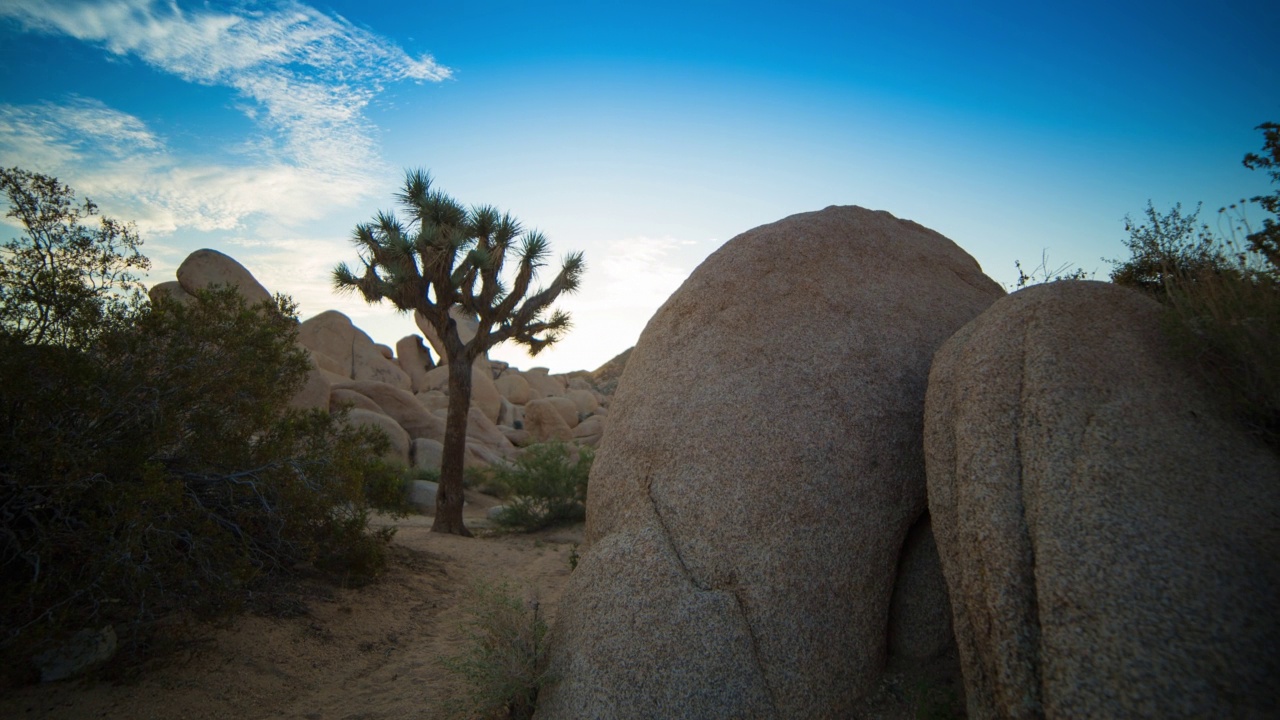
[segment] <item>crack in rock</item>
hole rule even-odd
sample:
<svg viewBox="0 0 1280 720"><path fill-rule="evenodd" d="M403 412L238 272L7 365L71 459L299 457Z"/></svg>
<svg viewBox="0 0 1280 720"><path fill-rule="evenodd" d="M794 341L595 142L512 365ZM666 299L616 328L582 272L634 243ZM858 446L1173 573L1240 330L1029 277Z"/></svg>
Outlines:
<svg viewBox="0 0 1280 720"><path fill-rule="evenodd" d="M646 477L645 484L646 494L662 535L680 567L683 574L692 586L699 591L722 593L732 597L740 615L742 625L745 629L756 671L767 694L775 717L780 717L779 705L775 691L770 683L760 655L759 643L748 615L744 601L737 588L736 575L731 576L727 583L711 584L697 578L687 565L674 540L669 527L654 496L652 477Z"/></svg>

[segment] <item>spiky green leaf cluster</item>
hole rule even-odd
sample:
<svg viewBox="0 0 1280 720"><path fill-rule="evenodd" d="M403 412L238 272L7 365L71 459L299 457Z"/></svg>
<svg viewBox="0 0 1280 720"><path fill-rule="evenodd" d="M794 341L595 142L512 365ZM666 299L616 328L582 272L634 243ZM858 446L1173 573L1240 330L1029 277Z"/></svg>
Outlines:
<svg viewBox="0 0 1280 720"><path fill-rule="evenodd" d="M558 340L571 324L568 313L550 308L561 294L577 291L586 266L581 252L568 254L555 278L546 287L534 287L539 269L546 265L550 249L546 236L535 230L525 230L516 218L488 204L468 208L434 187L429 173L420 169L407 172L403 188L396 196L404 211L405 221L390 212L379 212L371 222L358 224L351 239L360 252L360 268L353 269L344 263L336 268L332 277L337 290L359 292L368 303L388 300L401 311L419 311L440 330L449 325L449 308L456 306L479 320L479 332L464 350L471 360L507 339L525 345L532 355Z"/></svg>

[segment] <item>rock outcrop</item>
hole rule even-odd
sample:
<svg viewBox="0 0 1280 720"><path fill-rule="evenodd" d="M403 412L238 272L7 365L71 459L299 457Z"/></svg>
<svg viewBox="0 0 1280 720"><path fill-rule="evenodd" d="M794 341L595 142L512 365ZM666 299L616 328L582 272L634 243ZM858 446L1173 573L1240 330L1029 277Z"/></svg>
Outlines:
<svg viewBox="0 0 1280 720"><path fill-rule="evenodd" d="M299 342L316 354L328 359L328 363L317 357L323 368L356 381L367 381L388 384L406 391L412 389L412 381L395 361L387 359L368 335L354 325L348 317L339 312L330 310L310 318L301 324L299 332Z"/></svg>
<svg viewBox="0 0 1280 720"><path fill-rule="evenodd" d="M565 589L553 634L550 668L561 680L539 698L542 717L647 717L754 718L846 717L886 666L888 626L900 551L926 506L922 435L925 378L936 347L1003 293L958 246L935 232L884 213L853 207L834 207L785 219L740 235L709 257L651 319L629 360L613 401L590 481L586 533L591 547ZM915 578L914 590L931 597L945 592L935 566L933 579ZM915 648L947 640L929 637L912 642Z"/></svg>
<svg viewBox="0 0 1280 720"><path fill-rule="evenodd" d="M177 282L186 293L193 295L200 290L216 285L235 286L248 305L254 306L264 302L272 302L272 296L253 276L250 272L234 259L220 252L210 249L201 249L190 254L176 270Z"/></svg>
<svg viewBox="0 0 1280 720"><path fill-rule="evenodd" d="M1170 351L1159 329L1159 306L1131 290L1103 283L1061 282L1027 289L1004 298L954 336L937 352L930 378L925 429L930 510L951 599L971 718L1184 717L1276 717L1280 709L1280 461L1226 420L1211 394L1193 379Z"/></svg>
<svg viewBox="0 0 1280 720"><path fill-rule="evenodd" d="M312 361L304 385L290 402L291 408L349 411L347 423L381 429L392 443L387 457L398 463L426 469L440 468L448 404L448 367L436 367L421 337L412 334L398 341L395 349L376 343L344 314L331 310L314 316L299 325L298 343ZM517 369L482 357L473 365L465 463L468 467L507 463L522 452L511 441L529 442L530 434L522 429L525 403L533 397L529 377ZM199 250L187 258L178 269L178 280L155 284L150 291L152 298L166 297L182 302L195 302L193 293L214 284L235 285L249 304L271 299L271 295L242 264L215 250ZM549 374L546 368L534 368L532 377L542 386L547 405L564 430L549 434L558 439L586 444L597 442L604 425L605 399L575 377L572 397L567 397L570 377ZM452 314L465 341L474 337L477 322L456 309ZM594 417L590 434L577 439L569 429L583 417ZM441 358L448 358L433 330L427 334ZM431 327L418 317L424 331ZM502 376L501 388L494 380Z"/></svg>

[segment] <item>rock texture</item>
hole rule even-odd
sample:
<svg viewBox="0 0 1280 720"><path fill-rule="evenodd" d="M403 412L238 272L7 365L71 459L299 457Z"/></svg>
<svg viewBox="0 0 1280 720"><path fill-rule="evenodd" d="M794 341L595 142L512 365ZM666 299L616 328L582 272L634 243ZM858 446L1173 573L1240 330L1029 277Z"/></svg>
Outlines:
<svg viewBox="0 0 1280 720"><path fill-rule="evenodd" d="M220 252L210 249L203 249L191 253L178 268L176 274L179 285L187 294L194 294L200 290L215 285L228 285L237 287L241 295L250 306L272 301L272 295L239 262Z"/></svg>
<svg viewBox="0 0 1280 720"><path fill-rule="evenodd" d="M1280 709L1280 459L1239 432L1167 348L1159 330L1158 305L1129 290L1098 282L1063 282L1029 288L1003 299L947 342L936 356L930 379L925 426L930 510L952 602L971 718L1277 717Z"/></svg>
<svg viewBox="0 0 1280 720"><path fill-rule="evenodd" d="M346 419L347 423L355 427L370 427L382 431L388 438L390 445L385 457L391 461L407 467L410 463L410 457L411 441L408 433L393 419L387 415L359 408L350 409Z"/></svg>
<svg viewBox="0 0 1280 720"><path fill-rule="evenodd" d="M889 613L901 547L926 505L921 429L926 375L934 350L1003 293L955 243L917 224L853 206L793 216L739 235L707 259L653 317L627 362L591 475L586 539L592 546L566 587L553 634L551 668L562 680L540 697L541 717L815 718L847 716L885 667Z"/></svg>
<svg viewBox="0 0 1280 720"><path fill-rule="evenodd" d="M448 366L436 367L421 337L412 334L396 342L396 348L378 344L340 312L330 310L299 324L298 345L308 353L311 363L305 382L289 403L292 409L341 411L351 410L348 423L376 427L388 434L392 447L387 457L401 464L412 462L415 467L440 469L448 402ZM465 460L467 467L482 467L507 463L523 452L511 440L527 444L531 435L522 429L525 404L534 394L523 373L507 364L480 357L472 367L472 393ZM550 375L545 367L532 371L543 388L551 414L556 415L560 427L547 436L584 445L599 441L607 401L577 376ZM214 250L201 250L191 254L179 267L177 280L155 284L150 291L152 298L169 297L185 303L195 301L191 293L214 284L233 284L250 304L272 299L270 293L237 261ZM450 313L459 326L464 342L475 336L477 321L456 308ZM589 429L594 432L576 438L570 429L587 416L595 418ZM442 343L421 316L415 317L443 358ZM571 398L564 395L570 382L575 389ZM497 375L504 378L501 387L494 382Z"/></svg>
<svg viewBox="0 0 1280 720"><path fill-rule="evenodd" d="M424 438L443 441L446 422L429 411L410 393L397 387L382 383L366 381L351 381L344 383L338 383L333 386L335 390L349 390L361 394L377 404L381 411L392 419L405 430L410 438Z"/></svg>
<svg viewBox="0 0 1280 720"><path fill-rule="evenodd" d="M411 390L416 393L428 389L426 382L426 373L435 366L430 354L419 335L411 335L398 340L396 347L396 360L401 369L409 378L411 382Z"/></svg>
<svg viewBox="0 0 1280 720"><path fill-rule="evenodd" d="M321 366L355 380L383 383L408 391L413 383L396 362L387 359L369 337L361 330L353 325L349 318L340 312L331 310L319 314L302 323L299 332L299 342L317 354L325 356L333 362L327 364L320 360Z"/></svg>
<svg viewBox="0 0 1280 720"><path fill-rule="evenodd" d="M548 397L531 401L525 405L524 426L534 442L566 441L572 438L572 431L560 410Z"/></svg>

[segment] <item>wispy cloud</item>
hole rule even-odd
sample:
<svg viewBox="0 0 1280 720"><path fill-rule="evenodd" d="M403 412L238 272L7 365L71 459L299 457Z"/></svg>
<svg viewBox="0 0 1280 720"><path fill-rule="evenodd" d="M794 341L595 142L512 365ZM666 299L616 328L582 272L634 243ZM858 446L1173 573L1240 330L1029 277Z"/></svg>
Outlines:
<svg viewBox="0 0 1280 720"><path fill-rule="evenodd" d="M171 155L141 119L82 98L20 107L0 105L0 152L8 162L18 161L73 174L86 190L109 183L109 177L130 184L139 199L152 206L139 214L139 222L157 231L180 228L215 229L234 227L247 215L264 212L283 222L315 215L313 208L351 203L372 190L382 167L364 110L387 83L402 81L440 81L451 73L428 55L413 57L383 37L298 2L288 1L258 9L183 8L178 3L147 0L8 0L0 5L0 18L10 19L29 32L64 35L98 46L114 56L137 58L155 69L197 84L232 88L242 99L237 106L261 128L263 136L251 141L261 158L253 164L189 166Z"/></svg>
<svg viewBox="0 0 1280 720"><path fill-rule="evenodd" d="M28 154L36 154L42 164L65 164L92 154L117 159L161 150L162 142L139 118L113 109L96 100L73 96L63 103L46 102L28 106L0 105L0 147L16 151L25 147Z"/></svg>

